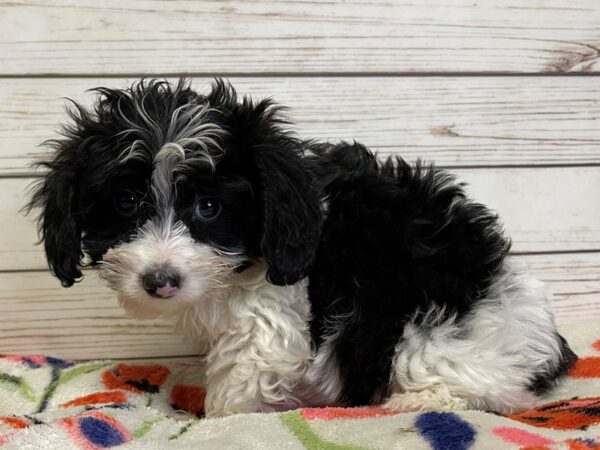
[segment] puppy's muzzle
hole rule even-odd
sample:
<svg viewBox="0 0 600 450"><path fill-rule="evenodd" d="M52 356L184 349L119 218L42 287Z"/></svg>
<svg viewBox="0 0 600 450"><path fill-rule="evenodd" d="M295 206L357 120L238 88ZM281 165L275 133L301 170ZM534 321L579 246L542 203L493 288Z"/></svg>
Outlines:
<svg viewBox="0 0 600 450"><path fill-rule="evenodd" d="M174 296L180 288L181 278L178 273L172 273L161 271L157 271L143 275L141 280L143 287L150 296L161 298L169 298Z"/></svg>

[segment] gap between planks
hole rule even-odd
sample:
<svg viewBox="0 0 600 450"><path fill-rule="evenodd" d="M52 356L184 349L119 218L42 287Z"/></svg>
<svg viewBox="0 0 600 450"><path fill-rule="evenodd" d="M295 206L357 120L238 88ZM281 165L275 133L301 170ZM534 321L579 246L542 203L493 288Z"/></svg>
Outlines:
<svg viewBox="0 0 600 450"><path fill-rule="evenodd" d="M8 80L39 79L75 79L79 78L88 79L104 78L108 79L131 78L177 78L181 77L198 78L296 78L369 78L381 77L386 78L417 78L422 77L426 78L439 77L466 78L493 78L497 77L522 78L540 77L549 78L595 78L600 77L600 72L505 72L501 71L489 72L450 72L446 71L412 72L395 71L391 72L382 71L362 72L333 71L329 72L283 72L169 72L151 73L145 72L135 73L127 72L105 73L63 73L17 74L0 74L0 79Z"/></svg>

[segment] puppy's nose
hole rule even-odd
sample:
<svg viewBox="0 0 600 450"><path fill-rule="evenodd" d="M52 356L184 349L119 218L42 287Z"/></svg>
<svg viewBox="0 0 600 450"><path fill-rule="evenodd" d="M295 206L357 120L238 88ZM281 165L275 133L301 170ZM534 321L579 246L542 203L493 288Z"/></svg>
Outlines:
<svg viewBox="0 0 600 450"><path fill-rule="evenodd" d="M154 297L167 298L174 296L180 285L180 276L177 274L162 272L153 272L145 274L142 278L142 285L147 292Z"/></svg>

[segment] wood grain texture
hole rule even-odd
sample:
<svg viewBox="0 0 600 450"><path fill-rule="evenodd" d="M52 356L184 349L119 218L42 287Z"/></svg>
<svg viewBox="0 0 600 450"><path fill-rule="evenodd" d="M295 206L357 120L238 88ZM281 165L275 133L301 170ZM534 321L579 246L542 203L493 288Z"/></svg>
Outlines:
<svg viewBox="0 0 600 450"><path fill-rule="evenodd" d="M460 180L469 183L468 190L475 199L498 211L513 241L513 252L541 252L589 250L600 250L600 202L594 201L600 191L600 167L573 167L568 168L510 169L456 169ZM33 246L37 238L31 217L25 217L18 211L27 200L27 187L33 179L21 178L0 179L0 191L6 200L0 204L0 227L3 231L0 235L0 270L43 269L46 264L40 248Z"/></svg>
<svg viewBox="0 0 600 450"><path fill-rule="evenodd" d="M600 4L596 1L532 0L525 3L518 0L431 0L424 2L373 0L368 1L291 0L232 2L208 1L204 2L180 1L7 0L0 3L0 74L35 74L218 73L265 73L516 72L591 72L599 69L600 27Z"/></svg>
<svg viewBox="0 0 600 450"><path fill-rule="evenodd" d="M552 306L559 324L573 323L589 321L597 321L600 330L600 253L583 253L579 254L527 255L515 257L516 260L523 262L531 274L546 284Z"/></svg>
<svg viewBox="0 0 600 450"><path fill-rule="evenodd" d="M356 139L384 154L399 154L410 160L422 157L443 166L515 166L600 164L600 84L596 78L500 77L436 77L414 78L391 77L355 78L235 78L231 80L241 93L252 94L256 99L271 96L277 101L289 107L289 116L298 123L297 130L301 135L325 140ZM56 131L65 119L65 97L71 97L89 106L95 96L84 91L95 86L127 87L132 80L104 79L27 79L4 80L0 85L0 175L32 175L30 163L44 151L38 144L49 138L57 137ZM210 78L193 79L193 86L201 92L207 92Z"/></svg>
<svg viewBox="0 0 600 450"><path fill-rule="evenodd" d="M127 318L119 306L113 293L100 284L99 280L92 274L81 283L65 290L48 272L28 272L24 273L0 273L0 315L2 322L0 329L0 353L42 353L72 358L104 358L169 356L194 354L194 348L173 334L173 325L165 320L136 320Z"/></svg>
<svg viewBox="0 0 600 450"><path fill-rule="evenodd" d="M194 347L172 333L172 324L165 320L137 320L126 317L118 306L113 292L103 286L94 274L87 273L83 282L65 290L47 272L11 273L0 273L0 315L3 319L0 331L0 353L44 353L60 357L89 359L108 358L141 358L194 355ZM600 321L600 253L587 254L533 255L514 257L521 263L525 264L533 275L547 283L549 297L559 324L586 321Z"/></svg>

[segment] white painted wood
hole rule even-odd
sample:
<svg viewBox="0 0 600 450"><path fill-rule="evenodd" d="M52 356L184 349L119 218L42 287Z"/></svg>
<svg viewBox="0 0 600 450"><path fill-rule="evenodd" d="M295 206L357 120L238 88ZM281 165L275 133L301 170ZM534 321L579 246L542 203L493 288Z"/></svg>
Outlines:
<svg viewBox="0 0 600 450"><path fill-rule="evenodd" d="M68 289L62 288L59 283L46 272L19 272L15 273L0 273L0 315L2 322L0 329L0 353L42 353L72 358L112 358L187 355L194 354L194 348L173 334L173 325L166 320L134 320L125 316L111 291L101 285L95 274L91 274L83 282Z"/></svg>
<svg viewBox="0 0 600 450"><path fill-rule="evenodd" d="M269 96L290 107L289 114L298 124L297 129L302 136L331 140L356 139L384 154L399 154L411 160L422 157L444 166L543 165L600 164L600 85L596 78L512 77L436 77L414 78L377 77L371 78L279 78L235 78L231 80L241 93L251 94L258 99ZM60 122L65 120L63 97L71 97L89 105L94 97L85 90L96 86L126 87L132 80L106 79L11 79L0 82L0 175L24 175L33 173L29 165L43 151L37 146L45 140L56 137ZM207 92L209 78L194 79L193 86L201 92Z"/></svg>
<svg viewBox="0 0 600 450"><path fill-rule="evenodd" d="M466 190L471 193L473 198L497 211L505 224L507 230L513 241L513 252L540 252L588 250L600 250L600 201L596 201L600 188L600 167L583 167L579 168L510 169L456 170L460 179L470 183Z"/></svg>
<svg viewBox="0 0 600 450"><path fill-rule="evenodd" d="M204 92L210 75L228 73L240 92L259 97L270 96L287 105L301 135L322 139L357 139L383 154L400 154L411 161L420 156L451 168L468 183L475 198L498 210L512 236L516 253L594 250L598 252L516 256L530 266L532 273L547 282L559 323L600 320L600 124L600 86L595 77L509 77L499 73L597 72L600 68L600 1L568 2L564 0L429 0L425 2L394 1L260 0L237 2L46 0L0 1L0 75L11 76L0 83L0 341L0 352L41 353L79 359L175 357L194 354L194 348L172 334L171 325L161 320L137 321L124 316L112 294L91 275L72 289L64 289L45 271L26 271L46 267L31 220L18 213L27 196L25 189L35 172L27 166L43 152L36 145L53 136L64 116L62 97L73 97L89 105L91 96L83 91L97 85L124 86L138 75L192 73L205 76L194 79L195 87ZM71 78L43 78L47 75L67 75ZM446 76L388 76L438 74Z"/></svg>
<svg viewBox="0 0 600 450"><path fill-rule="evenodd" d="M44 353L61 357L90 359L107 358L135 358L168 357L194 354L194 348L172 333L172 326L168 321L154 320L141 321L127 318L118 306L113 293L102 285L95 275L88 273L83 282L65 290L46 272L15 272L11 273L0 273L0 315L2 322L0 329L0 353ZM558 324L585 321L600 321L600 253L587 254L533 255L515 257L519 261L526 264L533 275L547 283L551 301L556 313Z"/></svg>
<svg viewBox="0 0 600 450"><path fill-rule="evenodd" d="M0 194L2 198L0 205L0 230L4 230L0 235L0 271L7 270L18 270L41 269L47 266L41 247L37 245L38 239L34 217L24 215L23 209L29 198L30 194L29 188L34 180L29 178L17 178L13 179L0 179Z"/></svg>
<svg viewBox="0 0 600 450"><path fill-rule="evenodd" d="M574 323L588 321L597 321L600 330L600 253L575 253L570 254L528 255L515 257L518 261L522 261L529 270L532 275L546 283L551 302L559 324Z"/></svg>
<svg viewBox="0 0 600 450"><path fill-rule="evenodd" d="M36 74L211 73L222 72L231 73L448 72L542 72L599 70L598 48L600 41L600 4L595 0L531 0L525 3L520 0L429 0L425 2L373 0L368 1L285 0L230 2L200 1L40 0L4 0L0 4L0 74Z"/></svg>
<svg viewBox="0 0 600 450"><path fill-rule="evenodd" d="M600 167L572 167L567 168L509 169L455 169L461 180L471 184L468 188L474 198L499 212L513 241L513 252L540 252L590 250L600 250L600 202L594 200L600 191ZM0 190L5 200L0 205L0 254L0 270L45 269L46 264L40 248L33 245L37 239L32 217L26 217L18 211L27 200L27 187L33 180L26 178L0 179Z"/></svg>

